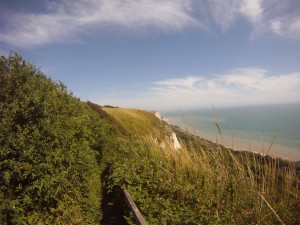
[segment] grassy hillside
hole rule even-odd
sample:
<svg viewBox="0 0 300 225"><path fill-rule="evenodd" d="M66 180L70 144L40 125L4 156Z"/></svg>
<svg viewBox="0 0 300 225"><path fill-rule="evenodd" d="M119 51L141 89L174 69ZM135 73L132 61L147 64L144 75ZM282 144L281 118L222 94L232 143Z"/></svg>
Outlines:
<svg viewBox="0 0 300 225"><path fill-rule="evenodd" d="M219 145L184 132L176 127L172 128L179 138L184 147L177 152L172 145L162 146L157 144L153 137L148 135L150 131L155 131L162 127L153 113L139 110L117 108L119 109L104 109L127 129L136 134L136 138L125 145L122 151L112 157L112 163L109 181L114 186L127 188L150 224L292 224L298 224L300 220L299 214L300 206L298 197L299 193L299 178L296 173L295 165L281 160L245 152L234 152ZM143 138L143 134L148 136Z"/></svg>
<svg viewBox="0 0 300 225"><path fill-rule="evenodd" d="M153 135L157 138L164 139L171 134L171 130L168 125L165 121L161 120L156 116L154 112L150 112L136 109L129 109L119 108L103 107L103 110L116 119L126 131L132 135L137 135L142 137L144 136Z"/></svg>

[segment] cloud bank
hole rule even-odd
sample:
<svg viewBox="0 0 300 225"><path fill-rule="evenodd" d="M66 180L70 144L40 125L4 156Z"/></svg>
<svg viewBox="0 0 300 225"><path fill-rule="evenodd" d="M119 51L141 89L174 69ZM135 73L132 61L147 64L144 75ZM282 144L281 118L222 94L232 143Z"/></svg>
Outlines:
<svg viewBox="0 0 300 225"><path fill-rule="evenodd" d="M129 94L122 90L122 93L115 90L109 96L102 98L95 98L94 101L100 104L110 104L124 107L141 108L153 110L169 110L186 109L204 107L209 107L213 104L219 107L228 106L233 106L259 104L273 104L280 103L299 102L300 92L300 72L295 73L276 75L270 75L266 69L258 68L241 68L232 70L227 73L211 76L189 76L181 78L170 79L154 82L148 90L140 91ZM118 96L130 96L128 97L116 97Z"/></svg>
<svg viewBox="0 0 300 225"><path fill-rule="evenodd" d="M29 13L20 13L16 12L6 18L2 18L5 25L0 33L0 41L13 46L26 47L35 47L57 42L78 41L82 35L88 34L95 31L100 31L104 29L122 29L137 33L146 31L149 29L156 29L163 32L176 32L188 28L199 29L205 32L213 30L213 27L219 27L224 33L241 20L247 21L251 24L253 37L266 33L270 33L285 38L295 39L300 40L300 2L292 0L212 0L208 1L202 0L95 0L82 0L72 1L63 0L52 2L45 1L45 9L39 13L35 12Z"/></svg>

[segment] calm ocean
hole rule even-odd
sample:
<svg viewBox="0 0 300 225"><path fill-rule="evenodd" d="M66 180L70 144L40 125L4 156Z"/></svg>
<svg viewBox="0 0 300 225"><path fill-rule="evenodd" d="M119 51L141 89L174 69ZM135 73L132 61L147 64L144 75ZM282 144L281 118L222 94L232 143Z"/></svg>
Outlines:
<svg viewBox="0 0 300 225"><path fill-rule="evenodd" d="M179 112L165 112L164 115L168 118L171 123L178 125L181 127L187 127L191 130L196 129L201 137L201 132L207 132L215 135L218 131L215 124L217 121L222 131L222 135L245 139L246 140L261 141L267 143L271 143L275 135L274 144L295 148L300 151L300 103L298 104L293 104L249 106L239 107L209 109L203 110L204 109L186 111L182 110L182 117Z"/></svg>

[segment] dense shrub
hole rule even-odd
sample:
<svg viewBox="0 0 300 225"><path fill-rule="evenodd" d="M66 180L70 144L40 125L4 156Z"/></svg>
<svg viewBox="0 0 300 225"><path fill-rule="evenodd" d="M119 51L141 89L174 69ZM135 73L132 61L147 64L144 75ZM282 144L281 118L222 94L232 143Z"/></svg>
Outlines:
<svg viewBox="0 0 300 225"><path fill-rule="evenodd" d="M48 78L33 65L25 61L17 54L12 54L7 57L1 55L0 62L0 204L0 221L6 224L94 224L101 219L100 200L100 194L101 188L99 164L101 151L105 148L109 148L113 143L107 136L113 136L114 130L109 124L92 111L86 103L81 102L70 93L62 83L56 83Z"/></svg>

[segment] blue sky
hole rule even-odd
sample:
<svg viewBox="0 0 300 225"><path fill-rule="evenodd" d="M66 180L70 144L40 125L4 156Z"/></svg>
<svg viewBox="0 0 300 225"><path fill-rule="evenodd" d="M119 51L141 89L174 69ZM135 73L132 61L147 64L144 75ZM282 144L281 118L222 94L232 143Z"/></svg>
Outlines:
<svg viewBox="0 0 300 225"><path fill-rule="evenodd" d="M106 104L153 110L172 110L207 107L214 103L217 107L243 105L300 102L300 1L290 0L120 0L76 0L72 1L62 0L1 0L0 5L0 53L7 55L10 50L18 52L26 59L36 64L45 74L65 83L72 92L83 100L89 100L102 105Z"/></svg>

